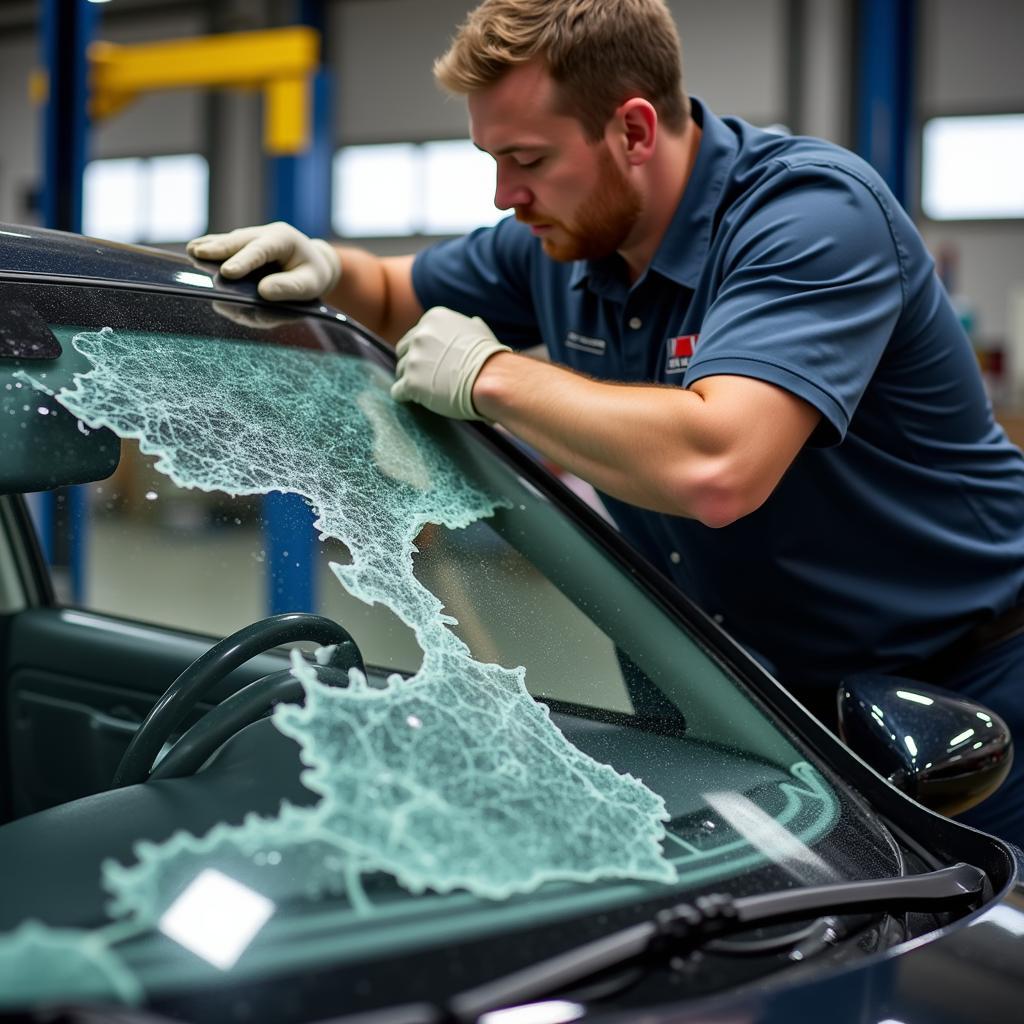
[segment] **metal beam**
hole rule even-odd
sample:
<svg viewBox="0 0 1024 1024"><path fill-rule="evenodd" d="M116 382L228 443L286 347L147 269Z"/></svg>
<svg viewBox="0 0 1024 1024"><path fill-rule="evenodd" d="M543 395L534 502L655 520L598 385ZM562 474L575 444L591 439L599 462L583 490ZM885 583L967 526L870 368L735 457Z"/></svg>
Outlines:
<svg viewBox="0 0 1024 1024"><path fill-rule="evenodd" d="M86 51L95 27L97 8L85 0L44 0L42 11L42 63L45 70L43 105L44 128L43 179L41 209L44 226L79 233L82 226L82 189L89 125L87 106L88 90L88 69ZM77 485L41 495L38 502L44 527L40 545L53 566L67 566L71 601L78 603L83 599L87 514L87 490Z"/></svg>
<svg viewBox="0 0 1024 1024"><path fill-rule="evenodd" d="M856 17L856 65L857 77L855 123L855 150L878 170L898 200L906 208L911 194L909 171L912 164L914 114L913 93L915 54L916 0L860 0Z"/></svg>
<svg viewBox="0 0 1024 1024"><path fill-rule="evenodd" d="M284 28L222 34L131 45L96 42L90 48L91 113L96 119L112 115L144 93L194 87L261 87L264 91L264 147L270 155L299 154L308 148L311 130L311 76L319 65L320 33L304 25Z"/></svg>
<svg viewBox="0 0 1024 1024"><path fill-rule="evenodd" d="M310 145L301 153L274 156L269 162L268 220L285 220L309 235L322 236L330 233L330 173L334 135L331 111L331 76L322 67L312 79L312 113ZM317 610L316 573L316 533L313 529L313 515L304 501L296 495L272 493L263 500L264 531L268 571L268 602L270 614ZM324 15L323 2L307 0L301 4L301 17L311 26L322 28Z"/></svg>

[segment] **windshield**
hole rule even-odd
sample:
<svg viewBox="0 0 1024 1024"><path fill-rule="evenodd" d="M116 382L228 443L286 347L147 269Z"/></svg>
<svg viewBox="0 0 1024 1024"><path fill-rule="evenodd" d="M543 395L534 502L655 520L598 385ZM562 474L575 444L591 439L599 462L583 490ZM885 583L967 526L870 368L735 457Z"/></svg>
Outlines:
<svg viewBox="0 0 1024 1024"><path fill-rule="evenodd" d="M69 620L117 630L141 649L173 631L218 639L277 610L315 611L346 627L367 666L333 682L316 674L327 653L279 655L305 693L303 703L282 703L227 742L198 773L113 792L81 815L100 851L87 900L99 896L100 919L73 928L42 913L0 933L0 1001L98 995L130 1001L159 998L213 982L234 984L322 964L368 967L419 952L471 948L453 978L436 971L420 986L450 991L517 965L502 937L529 934L531 955L566 942L561 923L579 921L576 941L686 894L713 889L739 893L900 872L899 853L854 797L777 726L718 653L696 639L623 561L475 429L390 401L391 357L341 318L308 317L165 295L43 285L9 287L47 323L64 354L52 362L2 367L12 415L39 416L35 395L75 415L83 433L111 429L123 442L116 475L88 487L78 532L88 537L76 579L63 580ZM169 795L158 841L141 825L124 855L126 802L152 786ZM269 809L246 816L231 790L233 760L259 751L247 764ZM33 817L25 816L4 831L30 843ZM189 808L194 795L214 808L214 825ZM378 985L365 1005L393 1003L395 994Z"/></svg>

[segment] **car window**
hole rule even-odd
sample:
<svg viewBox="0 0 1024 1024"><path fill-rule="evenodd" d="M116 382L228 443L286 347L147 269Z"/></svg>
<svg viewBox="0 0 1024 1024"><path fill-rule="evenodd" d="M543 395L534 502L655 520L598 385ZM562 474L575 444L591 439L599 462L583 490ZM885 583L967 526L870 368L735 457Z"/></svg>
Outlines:
<svg viewBox="0 0 1024 1024"><path fill-rule="evenodd" d="M158 975L163 986L185 985L201 964L242 976L290 965L361 960L372 954L456 942L716 888L747 892L770 875L777 884L806 884L897 871L899 861L888 838L850 792L773 720L720 654L695 637L623 561L475 428L390 401L390 357L346 321L180 297L68 286L10 286L42 316L71 362L15 371L15 384L52 397L88 431L112 430L124 443L116 475L86 489L81 607L94 611L220 637L267 614L271 559L315 580L315 609L346 626L368 665L340 687L318 681L312 661L292 652L292 672L305 688L305 703L279 705L264 725L299 745L313 802L194 835L184 826L166 842L137 846L132 860L107 860L95 884L108 894L110 922L96 932L0 934L0 966L57 943L63 965L38 973L33 984L67 996L74 963L102 948L108 989L138 993ZM268 537L268 495L290 493L296 551ZM213 902L247 926L212 946L193 908ZM156 933L192 953L169 966L148 944Z"/></svg>

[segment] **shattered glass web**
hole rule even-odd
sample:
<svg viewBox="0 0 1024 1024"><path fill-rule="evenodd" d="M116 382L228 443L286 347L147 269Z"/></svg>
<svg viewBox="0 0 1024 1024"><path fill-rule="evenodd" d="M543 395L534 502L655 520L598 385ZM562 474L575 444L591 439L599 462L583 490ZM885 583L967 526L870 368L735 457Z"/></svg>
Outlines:
<svg viewBox="0 0 1024 1024"><path fill-rule="evenodd" d="M419 674L407 681L392 675L384 689L371 689L355 670L348 690L322 688L297 655L293 669L307 689L306 708L278 708L274 723L302 747L306 784L324 796L314 809L284 805L276 818L248 817L241 826L219 825L201 838L180 831L163 844L138 843L135 864L103 863L104 882L114 897L108 909L122 920L86 933L29 923L0 938L0 976L19 975L23 983L0 991L0 1003L43 997L104 994L132 1003L142 994L112 947L150 928L187 883L212 861L275 900L328 893L346 896L356 914L373 914L360 880L368 872L388 872L411 891L464 889L492 899L530 890L548 880L617 877L673 881L677 871L661 852L667 814L663 800L636 780L593 761L570 745L525 690L524 670L477 663L448 626L455 623L413 575L414 539L428 521L457 529L492 513L499 502L473 485L427 436L409 409L392 404L381 376L359 361L310 352L147 335L117 334L106 328L76 335L72 342L94 367L56 397L90 427L108 426L156 458L156 467L182 486L241 495L281 490L302 494L318 513L317 527L348 546L353 564L330 566L348 589L365 602L382 601L411 627L426 654Z"/></svg>
<svg viewBox="0 0 1024 1024"><path fill-rule="evenodd" d="M56 397L90 426L107 425L157 458L157 467L182 486L257 495L276 488L301 493L318 512L323 535L341 539L354 555L352 565L331 567L355 596L390 606L414 631L426 654L420 672L411 681L392 676L384 689L370 689L354 670L348 690L325 689L296 655L292 666L307 690L306 706L277 708L277 728L300 742L309 787L324 796L315 808L284 805L273 819L249 815L240 826L220 824L201 837L180 831L163 843L137 843L135 864L103 863L113 921L92 931L58 930L30 921L0 939L0 1004L43 998L101 995L137 1003L143 990L113 948L148 931L182 890L210 863L277 902L300 895L344 895L355 918L375 913L360 880L369 872L388 872L412 891L458 889L494 898L529 891L548 879L591 880L598 877L695 882L760 862L763 857L726 829L721 842L699 848L671 833L672 860L661 855L667 815L663 800L634 779L595 762L571 746L525 690L523 670L478 663L448 627L454 622L412 573L413 540L428 521L458 529L490 514L500 502L468 482L406 407L392 404L381 373L356 360L274 348L113 332L108 328L72 339L94 367ZM793 764L778 821L808 843L827 831L839 811L835 797L809 764Z"/></svg>
<svg viewBox="0 0 1024 1024"><path fill-rule="evenodd" d="M303 869L268 873L302 878L309 892L341 890L369 912L358 881L365 872L386 871L411 891L465 889L493 899L531 890L546 881L626 877L671 882L677 873L661 851L666 813L663 800L638 781L592 760L567 742L524 686L524 669L478 663L449 627L455 622L413 574L414 538L428 521L457 529L492 513L498 501L475 487L420 427L410 410L390 402L384 381L361 361L299 350L116 333L108 329L76 335L73 343L95 367L57 397L91 427L107 426L156 458L156 468L182 486L246 495L288 490L302 495L318 513L317 528L349 547L353 564L330 566L348 591L367 603L382 602L412 628L425 655L421 669L411 681L392 676L385 689L369 688L357 672L347 689L322 687L301 661L293 669L307 689L306 707L278 707L273 721L302 747L305 784L324 797L314 808L287 808L281 819L250 819L239 827L215 829L218 855L274 851L275 864L295 860ZM212 851L181 835L160 846L140 844L134 866L104 865L115 911L152 921L176 883Z"/></svg>

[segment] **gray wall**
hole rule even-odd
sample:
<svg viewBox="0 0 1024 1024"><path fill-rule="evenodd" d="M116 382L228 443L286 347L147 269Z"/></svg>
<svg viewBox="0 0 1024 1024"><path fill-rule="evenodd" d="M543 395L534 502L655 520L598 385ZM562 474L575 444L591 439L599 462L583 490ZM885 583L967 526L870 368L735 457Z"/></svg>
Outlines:
<svg viewBox="0 0 1024 1024"><path fill-rule="evenodd" d="M668 0L682 36L686 86L719 112L738 114L757 123L788 122L800 130L850 144L850 0ZM336 142L394 141L463 136L467 132L464 104L440 95L431 79L431 65L473 0L331 0L325 49L335 73ZM150 155L184 151L206 152L211 161L211 228L220 229L264 218L259 99L251 93L231 93L209 98L192 91L148 97L92 132L92 156ZM1018 50L1024 35L1024 3L1015 0L921 0L919 115L1024 110L1024 66ZM0 154L0 219L32 221L24 196L37 180L39 161L39 116L27 101L27 75L36 62L35 3L7 1L0 12L0 83L5 99L0 118L6 144ZM976 303L982 334L999 337L1006 329L1006 295L1013 283L1024 280L1024 224L931 225L921 224L929 246L952 245L960 252L960 286ZM120 2L103 8L101 36L116 41L154 39L277 23L290 5L280 0L228 0L207 3L161 0L155 12L144 9L148 0ZM420 239L377 244L379 251L401 251L424 242Z"/></svg>

